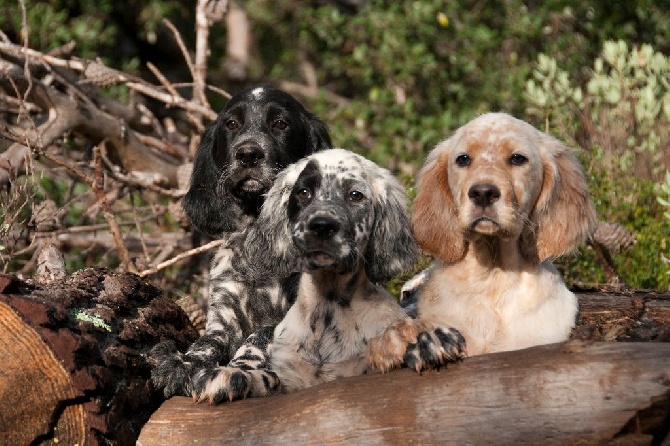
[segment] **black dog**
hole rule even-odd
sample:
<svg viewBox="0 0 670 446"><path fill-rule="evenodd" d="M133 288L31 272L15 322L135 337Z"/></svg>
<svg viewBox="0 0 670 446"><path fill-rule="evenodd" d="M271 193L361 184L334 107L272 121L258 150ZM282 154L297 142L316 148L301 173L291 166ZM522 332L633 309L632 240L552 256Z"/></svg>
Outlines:
<svg viewBox="0 0 670 446"><path fill-rule="evenodd" d="M215 254L211 265L206 334L194 343L185 354L177 351L173 341L162 342L152 349L150 359L153 364L152 381L157 388L163 388L165 396L184 395L200 398L205 383L194 382L193 377L209 375L220 365L226 365L246 338L262 328L273 327L281 320L296 297L297 273L280 278L269 274L262 277L247 273L248 261L242 250L248 229L256 221L264 198L278 173L292 163L307 155L331 147L331 142L326 125L309 112L291 95L271 87L263 86L249 89L234 96L206 132L195 159L190 188L183 201L183 206L192 224L204 233L227 240Z"/></svg>

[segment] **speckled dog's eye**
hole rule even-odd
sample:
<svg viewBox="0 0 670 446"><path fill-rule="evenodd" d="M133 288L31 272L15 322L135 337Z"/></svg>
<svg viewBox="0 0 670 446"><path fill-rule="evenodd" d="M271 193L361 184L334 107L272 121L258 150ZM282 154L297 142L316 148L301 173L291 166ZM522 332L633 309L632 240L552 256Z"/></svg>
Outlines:
<svg viewBox="0 0 670 446"><path fill-rule="evenodd" d="M525 164L528 160L528 158L518 153L513 153L515 154L512 154L509 161L513 165L519 166Z"/></svg>
<svg viewBox="0 0 670 446"><path fill-rule="evenodd" d="M358 202L364 199L365 197L362 192L361 192L357 190L353 190L349 192L348 197L349 201L356 202Z"/></svg>
<svg viewBox="0 0 670 446"><path fill-rule="evenodd" d="M306 188L300 188L296 193L296 197L301 200L308 200L312 198L312 193L310 189Z"/></svg>
<svg viewBox="0 0 670 446"><path fill-rule="evenodd" d="M460 167L466 167L470 165L471 163L471 159L469 155L465 154L461 154L456 157L456 164Z"/></svg>

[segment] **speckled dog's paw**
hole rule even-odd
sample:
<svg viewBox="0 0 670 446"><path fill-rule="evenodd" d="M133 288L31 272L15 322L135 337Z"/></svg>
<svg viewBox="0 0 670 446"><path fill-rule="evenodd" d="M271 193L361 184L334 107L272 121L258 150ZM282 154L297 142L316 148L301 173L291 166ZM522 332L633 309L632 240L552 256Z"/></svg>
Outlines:
<svg viewBox="0 0 670 446"><path fill-rule="evenodd" d="M245 370L240 368L227 366L202 369L196 372L193 377L193 387L192 396L196 402L207 401L211 404L218 404L228 401L233 401L250 397L257 397L269 395L278 389L280 383L276 374L268 370Z"/></svg>
<svg viewBox="0 0 670 446"><path fill-rule="evenodd" d="M448 328L438 327L431 331L425 331L418 334L416 342L408 345L405 354L405 362L407 366L419 372L426 369L439 368L450 362L455 362L467 356L465 340L459 331L453 328Z"/></svg>
<svg viewBox="0 0 670 446"><path fill-rule="evenodd" d="M190 378L192 371L192 363L185 360L185 355L177 350L174 341L165 341L153 347L148 356L149 361L153 366L151 373L151 380L154 386L158 389L163 389L164 396L167 398L177 395L189 396L191 391L191 382Z"/></svg>

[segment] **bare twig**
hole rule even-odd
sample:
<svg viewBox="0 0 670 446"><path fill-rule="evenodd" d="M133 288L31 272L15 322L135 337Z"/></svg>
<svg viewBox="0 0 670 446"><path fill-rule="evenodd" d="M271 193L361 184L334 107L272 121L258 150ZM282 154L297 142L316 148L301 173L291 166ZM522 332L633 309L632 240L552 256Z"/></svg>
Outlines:
<svg viewBox="0 0 670 446"><path fill-rule="evenodd" d="M26 140L23 146L15 144L4 153L0 154L16 171L20 169L29 153L27 146L42 150L52 144L70 130L76 130L90 137L95 142L106 140L112 145L123 166L129 171L150 171L157 172L167 178L170 184L176 184L176 163L164 156L160 156L140 142L135 131L127 127L126 123L90 104L78 102L66 94L52 88L47 88L40 82L34 85L31 97L35 104L50 111L50 121L41 125L37 130L25 132ZM22 84L27 82L22 72L11 62L0 59L0 70L5 76L0 78L0 84L8 79ZM0 184L6 183L9 177L9 172L0 168Z"/></svg>
<svg viewBox="0 0 670 446"><path fill-rule="evenodd" d="M149 62L148 61L147 66L154 75L169 93L174 97L183 98L176 89L167 79L160 71L159 69ZM204 127L202 124L201 120L198 119L190 113L188 113L187 116L192 125L196 128L198 132L204 131Z"/></svg>
<svg viewBox="0 0 670 446"><path fill-rule="evenodd" d="M173 34L177 44L181 51L188 68L192 76L195 77L195 68L191 58L190 54L183 41L179 32L173 24L167 19L163 19L163 23L170 29Z"/></svg>
<svg viewBox="0 0 670 446"><path fill-rule="evenodd" d="M193 92L193 99L202 104L208 104L205 93L206 64L208 55L208 47L209 29L212 23L211 19L207 14L207 7L210 0L198 0L196 4L195 22L196 28L196 36L195 63L192 71L192 75L194 83Z"/></svg>
<svg viewBox="0 0 670 446"><path fill-rule="evenodd" d="M147 146L155 148L163 152L175 157L183 159L187 157L187 152L165 140L146 135L138 134L138 140Z"/></svg>
<svg viewBox="0 0 670 446"><path fill-rule="evenodd" d="M319 96L319 94L323 94L328 101L338 106L347 106L350 101L343 97L327 91L320 91L316 86L306 85L288 81L282 81L278 84L280 88L292 94L298 95L303 97L312 98Z"/></svg>
<svg viewBox="0 0 670 446"><path fill-rule="evenodd" d="M90 184L102 207L104 216L108 223L116 244L117 249L127 271L136 273L137 269L131 260L127 249L124 244L120 229L105 195L104 184L104 173L99 148L95 147L93 150L95 169L95 176L94 181Z"/></svg>
<svg viewBox="0 0 670 446"><path fill-rule="evenodd" d="M205 107L194 102L162 92L155 89L142 83L129 82L125 83L128 87L145 95L164 102L166 105L179 107L184 109L201 115L211 121L215 120L217 115L211 108Z"/></svg>
<svg viewBox="0 0 670 446"><path fill-rule="evenodd" d="M27 21L27 12L25 2L25 0L20 0L19 4L20 3L22 15L22 30L24 38L24 49L28 49L29 35L29 29ZM30 66L29 57L26 57L24 64L24 71L25 75L28 80L28 84L23 96L24 102L27 102L27 98L28 98L32 89L32 77L30 71Z"/></svg>
<svg viewBox="0 0 670 446"><path fill-rule="evenodd" d="M122 183L137 187L144 188L157 193L175 198L183 197L187 191L179 189L168 189L160 187L153 182L149 181L138 176L128 175L121 173L119 168L115 165L103 154L101 154L102 159L113 178Z"/></svg>
<svg viewBox="0 0 670 446"><path fill-rule="evenodd" d="M64 68L84 73L90 65L95 64L97 68L104 69L108 76L116 76L113 83L121 83L125 82L128 87L145 95L161 101L169 105L179 107L198 114L209 120L216 120L216 115L209 106L204 106L192 101L188 101L180 97L165 93L157 89L139 78L129 75L120 71L105 67L97 62L88 61L81 59L70 59L66 60L55 57L27 48L19 47L11 43L4 42L0 42L0 52L17 56L28 56L52 66Z"/></svg>
<svg viewBox="0 0 670 446"><path fill-rule="evenodd" d="M86 172L74 164L67 161L53 154L44 153L44 156L73 173L89 185L95 194L103 210L103 214L107 222L116 244L117 249L127 271L136 272L136 268L132 263L126 247L124 245L119 226L105 194L104 185L104 174L102 168L102 162L97 148L94 148L94 159L95 165L94 176L92 177Z"/></svg>
<svg viewBox="0 0 670 446"><path fill-rule="evenodd" d="M201 246L182 253L151 268L145 270L139 273L140 277L146 277L153 274L178 262L184 259L207 251L216 247L220 246L226 242L225 240L215 240L213 241Z"/></svg>
<svg viewBox="0 0 670 446"><path fill-rule="evenodd" d="M228 77L233 80L242 81L246 79L249 60L250 36L250 26L245 7L237 1L231 1L226 18L227 35L226 54L226 61L225 66Z"/></svg>
<svg viewBox="0 0 670 446"><path fill-rule="evenodd" d="M94 224L83 226L74 226L66 228L58 229L54 231L38 231L34 234L36 238L47 238L55 236L53 235L70 234L78 234L110 230L108 223L102 223L100 224ZM141 218L136 221L122 221L118 222L118 226L134 226L138 222L143 223L154 220L164 213L164 210Z"/></svg>

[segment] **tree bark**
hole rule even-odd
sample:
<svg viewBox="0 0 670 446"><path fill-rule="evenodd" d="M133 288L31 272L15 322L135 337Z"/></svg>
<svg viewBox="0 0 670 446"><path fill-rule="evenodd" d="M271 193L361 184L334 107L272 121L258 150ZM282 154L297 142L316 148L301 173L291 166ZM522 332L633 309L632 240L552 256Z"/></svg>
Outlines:
<svg viewBox="0 0 670 446"><path fill-rule="evenodd" d="M670 295L652 292L624 292L606 293L590 291L579 293L581 312L571 341L523 350L473 357L440 370L421 374L405 369L384 374L374 374L339 380L291 394L226 403L220 406L196 404L189 398L177 397L166 401L143 428L137 443L143 446L166 444L456 444L578 443L657 444L669 441L670 409ZM606 340L647 342L602 342Z"/></svg>
<svg viewBox="0 0 670 446"><path fill-rule="evenodd" d="M131 444L135 442L142 426L164 398L150 386L150 367L143 354L161 340L174 339L182 349L196 339L197 334L184 313L176 304L162 297L160 290L142 281L138 276L126 273L114 273L101 269L85 269L66 279L53 281L47 286L42 287L5 276L0 277L0 356L3 362L0 374L0 444L38 444L44 442L67 444Z"/></svg>

